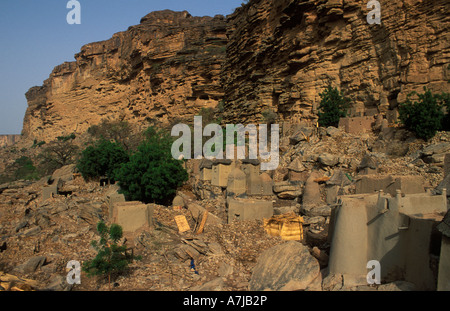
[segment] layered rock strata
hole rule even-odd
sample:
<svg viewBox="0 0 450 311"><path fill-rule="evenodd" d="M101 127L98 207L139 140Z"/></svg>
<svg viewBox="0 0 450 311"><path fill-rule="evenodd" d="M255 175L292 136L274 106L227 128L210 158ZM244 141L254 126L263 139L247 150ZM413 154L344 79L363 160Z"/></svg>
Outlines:
<svg viewBox="0 0 450 311"><path fill-rule="evenodd" d="M166 10L150 13L142 19L139 25L130 27L127 31L117 33L109 40L87 44L75 56L76 61L56 66L43 86L31 88L27 93L28 107L24 120L23 133L25 137L47 142L58 136L74 132L81 133L105 118L123 118L135 125L146 126L148 121L171 122L180 118L192 118L201 108L215 106L224 95L220 82L220 71L224 60L227 41L226 32L226 21L223 16L209 17L193 17L187 12L175 12Z"/></svg>

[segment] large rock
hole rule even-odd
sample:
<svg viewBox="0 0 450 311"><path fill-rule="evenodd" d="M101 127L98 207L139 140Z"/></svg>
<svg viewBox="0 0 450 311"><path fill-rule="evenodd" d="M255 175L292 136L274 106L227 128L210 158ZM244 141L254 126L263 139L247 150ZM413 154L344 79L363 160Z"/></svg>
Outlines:
<svg viewBox="0 0 450 311"><path fill-rule="evenodd" d="M45 291L55 291L59 292L66 291L71 291L74 285L70 284L68 284L66 277L66 276L59 275L55 275L50 278L49 284L42 290Z"/></svg>
<svg viewBox="0 0 450 311"><path fill-rule="evenodd" d="M259 258L253 271L249 286L251 291L255 291L272 290L276 291L287 290L305 290L311 282L314 281L320 272L320 267L317 259L310 254L307 247L296 241L290 241L285 243L275 246L263 252Z"/></svg>
<svg viewBox="0 0 450 311"><path fill-rule="evenodd" d="M175 207L179 207L183 208L185 207L185 203L183 198L181 196L177 196L173 199L172 204L172 206Z"/></svg>
<svg viewBox="0 0 450 311"><path fill-rule="evenodd" d="M338 164L339 162L339 158L336 156L328 153L324 153L320 155L319 154L318 161L324 166L328 166L332 167Z"/></svg>
<svg viewBox="0 0 450 311"><path fill-rule="evenodd" d="M306 169L306 167L304 166L300 157L298 157L292 161L289 165L288 168L290 171L299 172L299 173L305 171Z"/></svg>
<svg viewBox="0 0 450 311"><path fill-rule="evenodd" d="M73 179L73 174L74 174L76 170L76 165L74 164L70 164L72 165L67 165L60 168L54 171L52 175L52 179L57 181L60 180L63 182L67 182Z"/></svg>
<svg viewBox="0 0 450 311"><path fill-rule="evenodd" d="M289 138L290 142L291 145L295 145L303 141L307 141L310 136L314 133L314 128L312 127L304 127L302 128L301 128L293 135Z"/></svg>
<svg viewBox="0 0 450 311"><path fill-rule="evenodd" d="M301 182L283 181L282 182L278 182L274 183L273 187L273 191L277 194L278 198L283 199L295 199L303 194L302 184Z"/></svg>
<svg viewBox="0 0 450 311"><path fill-rule="evenodd" d="M430 145L426 147L422 150L421 155L423 157L431 156L435 154L444 154L450 151L450 143L446 142L442 142L444 143L434 144Z"/></svg>
<svg viewBox="0 0 450 311"><path fill-rule="evenodd" d="M289 191L301 191L302 189L302 184L299 182L282 181L280 182L275 182L273 186L273 190L275 193L279 193Z"/></svg>
<svg viewBox="0 0 450 311"><path fill-rule="evenodd" d="M370 173L376 171L379 165L377 160L374 156L368 155L366 155L362 160L357 169L358 169L358 172L364 172Z"/></svg>
<svg viewBox="0 0 450 311"><path fill-rule="evenodd" d="M46 262L46 257L44 256L36 256L31 258L27 261L21 265L17 267L16 268L15 270L26 274L33 273L38 269L43 266Z"/></svg>

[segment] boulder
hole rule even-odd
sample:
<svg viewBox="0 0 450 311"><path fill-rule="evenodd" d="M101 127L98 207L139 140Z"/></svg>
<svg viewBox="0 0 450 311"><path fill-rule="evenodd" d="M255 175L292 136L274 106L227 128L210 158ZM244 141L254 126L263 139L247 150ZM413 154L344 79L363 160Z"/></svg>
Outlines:
<svg viewBox="0 0 450 311"><path fill-rule="evenodd" d="M302 184L298 182L295 182L284 181L280 182L275 182L273 186L273 190L275 193L279 193L289 191L301 191L302 189Z"/></svg>
<svg viewBox="0 0 450 311"><path fill-rule="evenodd" d="M271 290L275 291L290 290L304 290L316 279L320 272L320 267L318 261L310 253L307 247L296 241L291 241L275 246L263 252L257 261L257 263L253 270L249 286L250 291L256 291Z"/></svg>
<svg viewBox="0 0 450 311"><path fill-rule="evenodd" d="M299 173L305 171L306 169L306 168L303 164L301 159L299 158L301 157L298 157L292 161L289 165L288 168L290 171L299 172Z"/></svg>
<svg viewBox="0 0 450 311"><path fill-rule="evenodd" d="M307 141L308 139L309 136L310 138L313 134L315 129L314 127L302 127L293 135L292 135L289 139L291 145L295 145L302 141Z"/></svg>
<svg viewBox="0 0 450 311"><path fill-rule="evenodd" d="M444 166L445 158L445 154L447 154L450 150L450 143L448 142L444 142L442 143L430 145L424 148L420 153L420 158L422 158L425 163L430 164L436 164L442 166Z"/></svg>
<svg viewBox="0 0 450 311"><path fill-rule="evenodd" d="M434 154L444 154L450 151L450 143L448 142L444 142L442 143L430 145L424 148L421 153L422 157L431 156Z"/></svg>
<svg viewBox="0 0 450 311"><path fill-rule="evenodd" d="M319 155L318 160L323 166L328 166L332 167L338 164L339 163L339 159L338 157L331 154L326 153L322 153L324 154Z"/></svg>
<svg viewBox="0 0 450 311"><path fill-rule="evenodd" d="M172 206L175 207L179 207L183 208L185 207L185 203L183 198L181 196L177 196L173 199Z"/></svg>
<svg viewBox="0 0 450 311"><path fill-rule="evenodd" d="M43 266L46 262L46 257L44 256L37 256L31 258L27 261L21 265L16 268L17 271L28 274L33 273L38 269Z"/></svg>
<svg viewBox="0 0 450 311"><path fill-rule="evenodd" d="M303 194L302 184L303 183L299 182L281 181L283 182L278 182L274 183L273 187L273 191L277 194L278 198L283 199L292 200L290 199L295 199Z"/></svg>
<svg viewBox="0 0 450 311"><path fill-rule="evenodd" d="M370 155L365 155L367 156L364 156L361 162L358 167L358 171L363 171L361 170L367 169L376 170L378 167L378 162L375 157L374 157Z"/></svg>
<svg viewBox="0 0 450 311"><path fill-rule="evenodd" d="M326 134L331 137L336 136L338 134L342 133L342 130L338 128L331 126L326 129Z"/></svg>
<svg viewBox="0 0 450 311"><path fill-rule="evenodd" d="M59 292L66 291L71 291L74 285L69 284L65 276L57 275L55 275L51 277L51 278L48 285L42 290L45 291L55 291Z"/></svg>
<svg viewBox="0 0 450 311"><path fill-rule="evenodd" d="M342 289L344 281L343 278L344 277L340 274L328 274L322 281L322 289L325 291L337 291L341 289Z"/></svg>
<svg viewBox="0 0 450 311"><path fill-rule="evenodd" d="M76 170L76 165L74 164L70 164L72 165L67 165L60 168L54 171L51 178L53 180L60 180L63 182L67 182L73 179L73 174L74 174Z"/></svg>
<svg viewBox="0 0 450 311"><path fill-rule="evenodd" d="M318 261L321 267L324 267L328 265L329 258L328 254L324 251L315 246L312 250L312 254Z"/></svg>
<svg viewBox="0 0 450 311"><path fill-rule="evenodd" d="M297 191L288 191L282 192L277 194L277 197L284 200L293 200L301 196L303 192L301 191L303 190L299 190Z"/></svg>

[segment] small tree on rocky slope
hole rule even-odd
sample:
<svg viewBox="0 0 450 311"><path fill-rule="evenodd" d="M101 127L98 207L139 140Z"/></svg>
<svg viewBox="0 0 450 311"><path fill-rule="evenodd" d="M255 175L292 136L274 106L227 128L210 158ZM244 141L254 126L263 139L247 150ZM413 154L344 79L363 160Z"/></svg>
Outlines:
<svg viewBox="0 0 450 311"><path fill-rule="evenodd" d="M59 137L55 140L45 145L46 146L43 150L39 155L40 162L39 166L42 174L50 174L54 171L66 165L73 164L76 160L79 151L79 147L73 143L75 136L73 133L72 135Z"/></svg>
<svg viewBox="0 0 450 311"><path fill-rule="evenodd" d="M86 261L83 265L83 270L90 276L100 275L107 276L109 287L111 282L111 276L125 272L128 268L129 264L134 260L138 260L141 258L126 254L127 249L125 245L119 245L119 241L122 239L123 233L122 226L115 224L113 224L109 227L102 221L97 224L97 230L100 236L100 241L92 241L91 244L97 252L96 257L90 261Z"/></svg>
<svg viewBox="0 0 450 311"><path fill-rule="evenodd" d="M347 116L347 110L349 107L350 99L345 97L337 88L333 88L330 84L323 92L319 94L321 101L319 105L319 114L318 112L319 119L318 121L320 126L324 127L333 126L337 127L340 119Z"/></svg>
<svg viewBox="0 0 450 311"><path fill-rule="evenodd" d="M448 110L450 106L449 94L444 93L440 95L431 93L431 91L424 88L425 93L421 94L414 92L408 94L407 99L404 103L399 106L399 118L406 128L415 134L419 138L427 140L433 137L437 131L444 129L449 130L450 124ZM417 101L411 100L415 95L418 99ZM445 114L445 110L447 110L447 115Z"/></svg>

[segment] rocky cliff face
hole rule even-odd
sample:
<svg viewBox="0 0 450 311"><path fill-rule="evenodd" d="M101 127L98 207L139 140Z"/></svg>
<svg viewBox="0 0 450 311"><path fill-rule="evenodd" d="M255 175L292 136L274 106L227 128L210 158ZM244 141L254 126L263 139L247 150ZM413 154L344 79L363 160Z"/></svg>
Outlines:
<svg viewBox="0 0 450 311"><path fill-rule="evenodd" d="M352 115L371 114L393 110L413 90L422 91L424 85L435 92L449 91L450 67L449 3L445 0L428 1L408 0L381 1L381 25L369 25L366 18L369 11L366 0L313 0L307 1L285 0L252 0L228 17L192 17L186 12L159 11L151 13L143 18L140 24L115 35L109 40L85 45L75 57L77 61L57 66L41 87L34 87L26 94L29 106L24 121L23 133L26 138L48 141L56 137L74 132L81 133L104 118L116 118L120 116L138 125L145 125L149 119L172 123L180 117L192 121L194 115L203 107L211 107L224 100L224 120L228 122L259 122L264 110L273 110L283 120L294 122L315 120L321 93L328 83L338 87L353 100Z"/></svg>
<svg viewBox="0 0 450 311"><path fill-rule="evenodd" d="M23 133L25 137L47 142L58 136L74 132L81 133L87 130L91 125L98 124L102 119L122 117L137 125L148 124L148 120L171 121L180 117L189 118L204 107L215 106L224 95L220 83L220 70L224 60L227 41L226 32L226 21L223 16L209 17L193 17L186 12L160 11L151 13L144 17L139 25L131 27L126 31L118 33L108 40L85 45L75 57L76 61L57 66L42 86L31 88L26 95L29 106L25 115Z"/></svg>
<svg viewBox="0 0 450 311"><path fill-rule="evenodd" d="M0 148L2 147L6 147L14 145L14 144L20 140L21 136L22 135L0 135Z"/></svg>
<svg viewBox="0 0 450 311"><path fill-rule="evenodd" d="M294 121L315 119L321 93L328 83L338 87L353 100L352 114L384 112L395 108L412 90L423 91L424 85L436 92L449 91L450 67L449 2L445 0L427 1L408 0L381 1L381 25L368 25L367 15L371 9L367 9L368 1L346 0L313 0L307 1L285 0L253 0L230 16L228 56L223 72L223 82L226 95L226 120L243 122L259 120L261 112L268 109L278 113L281 119Z"/></svg>

